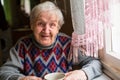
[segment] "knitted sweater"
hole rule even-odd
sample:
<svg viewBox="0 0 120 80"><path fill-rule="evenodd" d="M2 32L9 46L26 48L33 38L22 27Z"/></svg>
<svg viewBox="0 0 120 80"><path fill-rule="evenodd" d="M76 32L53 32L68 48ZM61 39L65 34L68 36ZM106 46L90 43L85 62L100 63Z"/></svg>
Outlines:
<svg viewBox="0 0 120 80"><path fill-rule="evenodd" d="M28 75L33 75L41 77L43 77L45 74L53 72L64 72L64 73L69 71L71 68L71 63L67 61L67 56L69 52L70 46L70 42L71 38L66 35L62 34L58 34L56 40L54 44L53 43L51 48L51 46L46 48L40 47L40 45L37 44L32 37L25 37L19 41L17 45L16 43L15 50L17 51L19 58L20 56L20 60L22 64L21 72L22 70L23 74ZM38 45L39 47L37 47Z"/></svg>
<svg viewBox="0 0 120 80"><path fill-rule="evenodd" d="M71 38L68 36L62 33L59 33L56 37L56 39L54 43L52 45L45 47L39 44L35 41L33 36L29 36L21 38L16 44L16 45L11 48L10 51L10 56L7 62L1 67L0 68L0 80L19 80L19 77L27 76L28 75L32 75L36 76L41 77L43 78L45 74L53 72L63 72L65 73L72 69L72 61L67 61L67 58L69 53L71 41ZM84 56L79 53L80 55L79 54L80 65L81 69L85 72L88 78L88 80L91 80L96 77L100 75L101 75L102 71L101 70L101 64L99 60L86 56Z"/></svg>

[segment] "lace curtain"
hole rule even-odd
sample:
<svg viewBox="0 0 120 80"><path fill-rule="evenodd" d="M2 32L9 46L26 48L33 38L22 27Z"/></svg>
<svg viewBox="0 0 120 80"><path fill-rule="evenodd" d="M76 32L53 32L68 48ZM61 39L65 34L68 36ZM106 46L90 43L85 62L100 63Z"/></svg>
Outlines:
<svg viewBox="0 0 120 80"><path fill-rule="evenodd" d="M82 55L90 56L98 58L98 50L103 48L104 47L103 42L103 31L104 27L110 26L109 22L108 5L109 0L70 0L71 10L72 20L74 32L72 34L72 41L71 54L69 58L70 59L72 59L73 56L73 62L76 63L78 62L78 54L79 56L78 52L79 50L82 51Z"/></svg>

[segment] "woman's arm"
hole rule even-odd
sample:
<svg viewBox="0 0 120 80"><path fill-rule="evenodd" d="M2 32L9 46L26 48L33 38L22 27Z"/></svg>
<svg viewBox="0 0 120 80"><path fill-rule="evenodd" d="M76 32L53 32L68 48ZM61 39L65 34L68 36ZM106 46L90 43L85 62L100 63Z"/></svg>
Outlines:
<svg viewBox="0 0 120 80"><path fill-rule="evenodd" d="M79 52L79 61L82 68L80 69L84 71L87 76L88 80L92 80L92 79L101 75L102 73L102 66L100 60L96 58L88 56L82 55L80 51Z"/></svg>
<svg viewBox="0 0 120 80"><path fill-rule="evenodd" d="M10 56L6 63L4 64L2 64L4 65L0 67L0 80L17 80L19 76L20 77L24 77L24 75L20 73L20 69L22 69L22 67L23 67L21 62L15 49L13 48L11 48L10 51Z"/></svg>
<svg viewBox="0 0 120 80"><path fill-rule="evenodd" d="M93 60L92 60L83 66L82 69L85 73L87 76L88 80L91 80L95 78L96 77L100 76L102 74L102 70L100 61L95 59Z"/></svg>
<svg viewBox="0 0 120 80"><path fill-rule="evenodd" d="M67 73L66 74L66 75L64 80L92 80L97 77L101 75L102 73L102 69L100 60L96 58L88 56L82 55L80 51L79 52L79 58L78 56L79 60L79 65L81 69L74 70Z"/></svg>

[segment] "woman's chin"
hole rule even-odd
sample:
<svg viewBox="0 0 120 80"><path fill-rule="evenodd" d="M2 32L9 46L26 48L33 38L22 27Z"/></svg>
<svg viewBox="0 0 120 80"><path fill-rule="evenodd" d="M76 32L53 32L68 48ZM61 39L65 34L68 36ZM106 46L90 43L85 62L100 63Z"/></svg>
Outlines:
<svg viewBox="0 0 120 80"><path fill-rule="evenodd" d="M54 41L50 40L42 40L38 42L40 43L40 44L44 46L51 46L49 45L53 44Z"/></svg>

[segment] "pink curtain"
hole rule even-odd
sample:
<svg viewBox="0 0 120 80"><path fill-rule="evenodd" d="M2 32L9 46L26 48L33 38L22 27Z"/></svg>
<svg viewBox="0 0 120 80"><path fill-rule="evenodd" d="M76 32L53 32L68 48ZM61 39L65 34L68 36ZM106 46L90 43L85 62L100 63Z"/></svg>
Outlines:
<svg viewBox="0 0 120 80"><path fill-rule="evenodd" d="M83 55L90 56L98 58L98 50L103 48L104 47L103 40L103 35L104 27L108 27L112 26L110 24L109 17L110 15L108 10L109 8L109 1L111 0L83 0L84 8L83 6L84 10L84 20L85 26L81 26L84 27L85 27L85 32L84 34L80 34L76 33L75 29L74 32L72 34L72 44L71 51L70 60L72 55L73 59L73 62L76 63L78 62L78 52L79 48L81 50ZM75 13L71 11L71 14L74 14ZM72 17L76 17L73 15L72 15ZM73 4L71 5L75 5L77 4ZM75 6L70 7L72 8ZM72 21L75 23L77 22ZM76 16L79 17L79 15ZM72 3L72 0L71 1ZM74 28L74 25L73 26Z"/></svg>

